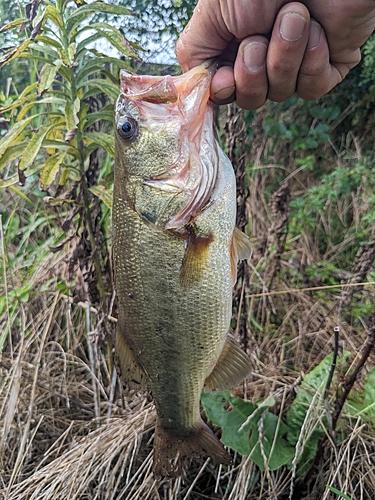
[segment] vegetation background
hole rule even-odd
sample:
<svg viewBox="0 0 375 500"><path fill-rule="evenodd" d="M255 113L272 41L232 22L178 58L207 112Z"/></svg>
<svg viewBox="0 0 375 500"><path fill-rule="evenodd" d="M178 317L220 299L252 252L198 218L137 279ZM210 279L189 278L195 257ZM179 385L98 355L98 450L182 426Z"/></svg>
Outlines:
<svg viewBox="0 0 375 500"><path fill-rule="evenodd" d="M233 330L252 360L254 370L245 384L230 393L203 395L202 403L217 432L233 450L234 466L214 467L209 460L194 460L185 477L174 481L154 481L152 474L152 444L155 415L150 397L123 388L113 367L112 338L116 322L116 302L113 287L111 249L111 191L113 183L113 104L118 94L118 68L147 72L175 72L176 68L143 61L170 61L167 51L190 16L195 3L188 0L87 2L80 0L38 0L10 3L0 0L0 235L0 497L6 499L208 499L372 499L375 488L375 377L373 347L375 342L374 287L375 230L374 109L374 38L363 47L363 62L331 93L315 102L304 102L295 97L282 104L269 103L256 113L239 110L233 105L217 110L220 139L235 168L238 188L238 226L248 234L254 246L251 259L241 265L234 294Z"/></svg>

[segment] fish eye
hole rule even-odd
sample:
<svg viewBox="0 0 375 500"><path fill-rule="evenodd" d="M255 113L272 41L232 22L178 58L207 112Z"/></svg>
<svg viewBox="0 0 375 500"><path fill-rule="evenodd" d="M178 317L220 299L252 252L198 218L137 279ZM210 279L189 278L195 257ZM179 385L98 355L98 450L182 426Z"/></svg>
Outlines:
<svg viewBox="0 0 375 500"><path fill-rule="evenodd" d="M131 117L125 117L125 119L121 121L118 125L117 129L120 136L125 140L129 141L135 138L138 134L138 125L136 121Z"/></svg>

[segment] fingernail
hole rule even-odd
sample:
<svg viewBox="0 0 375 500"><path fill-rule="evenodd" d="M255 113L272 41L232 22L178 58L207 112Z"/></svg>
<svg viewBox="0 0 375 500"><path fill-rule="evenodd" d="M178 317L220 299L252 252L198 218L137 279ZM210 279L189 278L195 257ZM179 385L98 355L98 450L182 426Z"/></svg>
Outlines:
<svg viewBox="0 0 375 500"><path fill-rule="evenodd" d="M266 58L267 49L267 45L261 42L253 42L246 45L243 49L243 62L248 71L253 72L259 71L265 64Z"/></svg>
<svg viewBox="0 0 375 500"><path fill-rule="evenodd" d="M235 86L232 86L222 89L214 94L215 98L216 98L220 100L225 100L231 97L235 91Z"/></svg>
<svg viewBox="0 0 375 500"><path fill-rule="evenodd" d="M311 21L310 28L310 32L307 47L308 49L312 49L316 47L319 44L321 37L322 30L321 25L314 21Z"/></svg>
<svg viewBox="0 0 375 500"><path fill-rule="evenodd" d="M296 41L301 38L306 25L307 19L300 14L296 12L291 12L284 15L281 21L279 31L282 38L287 41Z"/></svg>

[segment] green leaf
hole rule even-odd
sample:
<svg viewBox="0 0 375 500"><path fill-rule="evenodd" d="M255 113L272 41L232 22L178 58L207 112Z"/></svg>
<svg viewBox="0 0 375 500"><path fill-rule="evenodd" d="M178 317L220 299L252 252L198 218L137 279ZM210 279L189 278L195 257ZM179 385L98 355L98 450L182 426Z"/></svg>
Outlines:
<svg viewBox="0 0 375 500"><path fill-rule="evenodd" d="M90 132L83 135L83 139L88 145L94 143L102 147L112 156L114 156L114 138L112 135L106 134L102 132Z"/></svg>
<svg viewBox="0 0 375 500"><path fill-rule="evenodd" d="M113 104L111 104L99 109L101 110L96 112L90 113L88 114L85 119L85 126L87 127L98 121L102 121L103 120L108 121L112 123L113 122L114 112L114 108Z"/></svg>
<svg viewBox="0 0 375 500"><path fill-rule="evenodd" d="M64 152L60 153L54 155L49 157L44 165L41 175L40 181L44 189L47 189L52 183L55 179L57 174L59 171L60 166L64 159L67 153L65 150Z"/></svg>
<svg viewBox="0 0 375 500"><path fill-rule="evenodd" d="M97 29L98 33L102 34L102 36L108 40L120 53L129 57L137 57L137 53L133 49L129 42L125 38L118 30L110 32L104 31L106 30Z"/></svg>
<svg viewBox="0 0 375 500"><path fill-rule="evenodd" d="M18 137L28 124L33 120L43 114L40 113L27 118L15 124L9 131L2 139L0 143L0 159L8 147L16 143Z"/></svg>
<svg viewBox="0 0 375 500"><path fill-rule="evenodd" d="M39 95L41 95L49 89L53 82L60 66L60 64L54 65L48 64L46 64L42 67L39 79L38 86L37 90Z"/></svg>
<svg viewBox="0 0 375 500"><path fill-rule="evenodd" d="M108 189L101 185L92 186L92 187L88 189L96 196L111 210L112 210L113 200L113 191Z"/></svg>
<svg viewBox="0 0 375 500"><path fill-rule="evenodd" d="M0 170L1 170L10 162L21 156L24 151L28 141L20 141L20 139L18 139L16 144L14 144L7 149L3 155L0 160Z"/></svg>
<svg viewBox="0 0 375 500"><path fill-rule="evenodd" d="M37 132L33 135L26 148L21 158L18 169L22 171L28 168L33 162L41 147L43 140L50 129L56 126L56 124L41 126Z"/></svg>
<svg viewBox="0 0 375 500"><path fill-rule="evenodd" d="M294 456L295 450L284 438L288 428L277 416L268 411L269 407L274 405L273 397L261 403L254 403L237 398L227 391L219 393L203 393L201 399L204 408L207 416L214 424L220 426L222 430L222 442L241 454L250 456L262 471L267 467L271 470L275 470L286 464L290 464Z"/></svg>
<svg viewBox="0 0 375 500"><path fill-rule="evenodd" d="M370 423L375 429L375 367L373 367L367 375L364 384L363 391L359 392L352 389L348 397L345 409L355 418L361 417L365 421Z"/></svg>
<svg viewBox="0 0 375 500"><path fill-rule="evenodd" d="M0 67L8 63L19 56L21 54L26 50L29 45L30 45L31 41L30 39L27 39L19 46L15 49L10 52L9 52L1 59L0 60Z"/></svg>
<svg viewBox="0 0 375 500"><path fill-rule="evenodd" d="M17 173L8 178L1 180L0 181L0 189L13 186L19 182L19 177L18 173ZM37 164L32 167L28 168L25 172L25 177L27 178L31 176L41 169L43 165L41 164Z"/></svg>
<svg viewBox="0 0 375 500"><path fill-rule="evenodd" d="M66 123L68 131L76 129L79 122L78 116L77 116L80 109L80 100L81 99L77 98L73 101L75 102L69 101L67 101L65 107L65 115Z"/></svg>
<svg viewBox="0 0 375 500"><path fill-rule="evenodd" d="M324 434L323 427L317 423L322 419L326 420L325 415L325 411L322 400L325 387L332 362L333 354L329 354L310 372L305 377L298 389L297 395L290 407L287 414L287 423L289 428L287 437L289 442L294 445L303 437L303 451L297 463L301 465L301 471L306 471L314 458L315 458L319 441ZM349 351L345 351L342 358L338 359L336 365L338 368L350 355ZM306 436L301 436L302 428L305 428ZM308 419L310 426L305 426ZM337 380L337 374L332 381ZM311 408L315 410L311 414Z"/></svg>
<svg viewBox="0 0 375 500"><path fill-rule="evenodd" d="M6 31L14 28L20 26L25 20L26 22L26 18L18 18L5 25L0 28L0 33L2 33Z"/></svg>
<svg viewBox="0 0 375 500"><path fill-rule="evenodd" d="M85 93L82 99L85 99L89 95L96 95L102 93L115 100L117 100L120 93L120 86L115 85L114 83L106 79L92 79L85 82L79 87L88 86L90 90Z"/></svg>
<svg viewBox="0 0 375 500"><path fill-rule="evenodd" d="M45 10L44 14L44 18L47 19L51 20L59 29L63 31L64 29L64 22L60 14L56 8L51 5L48 5Z"/></svg>
<svg viewBox="0 0 375 500"><path fill-rule="evenodd" d="M82 85L84 82L84 78L93 73L99 73L104 70L105 65L112 65L122 69L131 69L128 61L120 59L109 57L102 57L97 55L94 50L89 50L97 57L88 59L88 61L83 65L81 69L77 71L77 75L78 85Z"/></svg>
<svg viewBox="0 0 375 500"><path fill-rule="evenodd" d="M46 35L37 35L34 39L35 42L40 42L48 46L53 46L57 49L61 49L62 47L61 43L55 39Z"/></svg>
<svg viewBox="0 0 375 500"><path fill-rule="evenodd" d="M118 15L132 15L132 12L125 7L111 4L107 4L103 2L95 2L78 8L73 12L70 15L66 25L66 30L70 32L83 21L86 20L88 15L96 13L101 12Z"/></svg>
<svg viewBox="0 0 375 500"><path fill-rule="evenodd" d="M329 485L326 485L327 489L338 495L345 500L352 500L349 496L333 487Z"/></svg>

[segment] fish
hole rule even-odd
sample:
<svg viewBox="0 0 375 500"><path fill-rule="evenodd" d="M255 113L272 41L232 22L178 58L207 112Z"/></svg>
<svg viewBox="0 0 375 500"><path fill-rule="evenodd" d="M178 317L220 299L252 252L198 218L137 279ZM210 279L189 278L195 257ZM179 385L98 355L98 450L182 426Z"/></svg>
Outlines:
<svg viewBox="0 0 375 500"><path fill-rule="evenodd" d="M250 373L250 360L229 331L232 311L232 289L236 280L237 260L249 258L251 250L248 237L235 227L236 213L236 187L233 167L216 140L212 107L209 101L210 83L216 68L215 63L207 62L179 76L156 76L138 75L122 70L120 74L121 89L115 108L115 151L113 213L113 248L116 292L118 299L118 319L115 340L115 358L120 378L132 388L150 390L156 407L157 418L155 434L153 471L156 477L176 477L182 474L192 457L211 457L213 463L231 463L230 454L201 417L200 396L202 391L226 390L237 385Z"/></svg>

